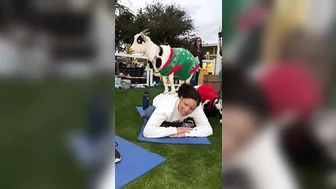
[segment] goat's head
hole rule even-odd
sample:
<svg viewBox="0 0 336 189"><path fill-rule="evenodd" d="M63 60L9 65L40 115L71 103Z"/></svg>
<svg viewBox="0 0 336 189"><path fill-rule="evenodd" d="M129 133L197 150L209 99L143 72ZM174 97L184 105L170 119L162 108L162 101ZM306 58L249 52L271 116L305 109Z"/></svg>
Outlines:
<svg viewBox="0 0 336 189"><path fill-rule="evenodd" d="M133 43L130 48L131 53L145 53L148 45L149 45L151 41L149 37L147 35L150 33L146 32L149 30L147 29L143 31L135 35L134 34L134 39Z"/></svg>

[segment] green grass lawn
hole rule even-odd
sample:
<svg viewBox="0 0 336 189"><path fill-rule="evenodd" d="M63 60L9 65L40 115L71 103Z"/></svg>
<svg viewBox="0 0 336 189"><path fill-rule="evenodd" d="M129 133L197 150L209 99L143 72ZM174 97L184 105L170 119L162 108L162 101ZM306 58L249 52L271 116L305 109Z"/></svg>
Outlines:
<svg viewBox="0 0 336 189"><path fill-rule="evenodd" d="M68 149L65 139L66 134L77 129L82 129L86 126L87 100L91 85L89 81L71 82L65 82L58 80L50 80L44 83L32 85L21 84L10 81L0 80L0 123L1 127L0 138L0 149L1 153L0 160L0 189L81 189L86 188L87 184L86 174L76 163ZM129 90L117 90L114 96L115 101L110 104L115 107L115 118L116 134L152 152L157 153L168 160L125 187L127 189L162 189L169 188L212 189L221 188L221 131L219 122L215 119L210 120L214 130L214 135L210 137L212 144L207 146L195 145L168 145L140 142L136 140L143 121L134 107L142 104L142 95L145 89L131 89ZM311 167L298 169L302 179L306 184L306 189L320 188L322 172L313 165ZM149 89L151 98L163 91L163 88ZM112 89L113 84L105 86L109 89Z"/></svg>
<svg viewBox="0 0 336 189"><path fill-rule="evenodd" d="M7 189L64 189L85 188L87 184L84 172L76 164L73 158L67 148L65 137L67 133L76 129L83 129L85 125L85 107L88 88L86 82L72 83L52 80L45 83L28 85L11 81L0 81L0 97L1 101L0 110L0 123L1 127L0 138L0 148L1 152L0 161L0 170L1 174L0 183L0 188Z"/></svg>
<svg viewBox="0 0 336 189"><path fill-rule="evenodd" d="M139 115L135 107L142 105L142 97L145 90L149 91L151 100L157 95L163 91L163 88L153 88L149 89L141 89L119 90L116 91L115 100L115 125L116 135L134 143L139 146L152 152L160 155L166 158L166 161L146 174L126 186L125 189L155 189L177 188L198 189L221 189L221 171L222 167L221 158L221 126L218 119L210 119L210 122L213 127L214 135L209 138L212 144L210 145L183 145L161 144L141 142L137 140L143 120Z"/></svg>

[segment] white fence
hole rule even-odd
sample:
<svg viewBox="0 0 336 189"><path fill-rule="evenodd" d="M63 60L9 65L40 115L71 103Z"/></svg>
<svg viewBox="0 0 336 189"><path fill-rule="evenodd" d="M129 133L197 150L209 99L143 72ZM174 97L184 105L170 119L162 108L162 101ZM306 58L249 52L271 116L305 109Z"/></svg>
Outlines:
<svg viewBox="0 0 336 189"><path fill-rule="evenodd" d="M146 83L138 83L138 85L142 86L146 85L147 86L152 86L153 82L153 73L152 69L150 69L146 66L145 70L146 72ZM137 59L142 59L147 60L147 57L138 55L133 55L121 53L115 53L115 56L118 57L123 57ZM117 64L116 66L118 66ZM129 79L131 79L130 77Z"/></svg>

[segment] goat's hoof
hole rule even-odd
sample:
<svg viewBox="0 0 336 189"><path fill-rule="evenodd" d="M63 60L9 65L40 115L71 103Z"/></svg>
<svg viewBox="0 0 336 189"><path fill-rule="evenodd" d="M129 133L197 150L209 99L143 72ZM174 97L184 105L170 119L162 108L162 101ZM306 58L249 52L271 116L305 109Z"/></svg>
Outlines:
<svg viewBox="0 0 336 189"><path fill-rule="evenodd" d="M175 91L170 91L169 94L175 94L177 92Z"/></svg>
<svg viewBox="0 0 336 189"><path fill-rule="evenodd" d="M222 123L222 119L221 118L220 123Z"/></svg>
<svg viewBox="0 0 336 189"><path fill-rule="evenodd" d="M164 94L168 94L169 93L168 89L166 92L166 90L162 93Z"/></svg>

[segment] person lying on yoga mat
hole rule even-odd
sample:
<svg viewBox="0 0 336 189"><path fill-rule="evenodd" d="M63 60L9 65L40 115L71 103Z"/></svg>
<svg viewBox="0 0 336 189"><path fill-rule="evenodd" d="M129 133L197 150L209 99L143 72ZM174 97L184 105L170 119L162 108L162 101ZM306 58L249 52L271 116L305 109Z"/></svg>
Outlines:
<svg viewBox="0 0 336 189"><path fill-rule="evenodd" d="M143 133L144 137L149 138L176 137L206 137L212 135L213 131L211 126L200 104L200 95L197 91L192 85L188 84L182 84L179 89L177 94L160 94L153 99L153 106L149 107L146 111L144 117L148 120L144 129Z"/></svg>

